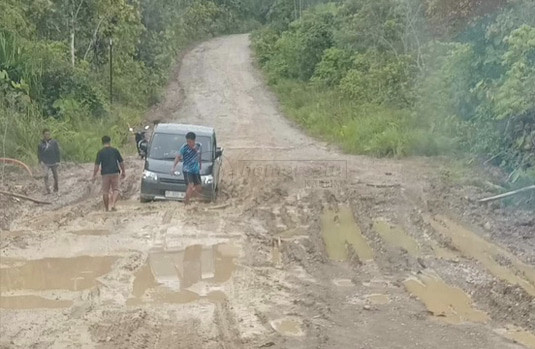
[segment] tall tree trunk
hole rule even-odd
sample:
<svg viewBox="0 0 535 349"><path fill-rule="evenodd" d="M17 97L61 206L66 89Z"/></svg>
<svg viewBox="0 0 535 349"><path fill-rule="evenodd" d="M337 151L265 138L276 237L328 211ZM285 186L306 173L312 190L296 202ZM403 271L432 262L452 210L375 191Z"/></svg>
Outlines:
<svg viewBox="0 0 535 349"><path fill-rule="evenodd" d="M71 61L73 68L75 65L75 35L74 28L72 28L71 31L70 35L71 57Z"/></svg>
<svg viewBox="0 0 535 349"><path fill-rule="evenodd" d="M75 64L75 38L76 26L79 12L84 2L84 0L80 0L80 1L76 9L75 10L75 5L74 1L73 1L71 9L70 32L70 39L71 59L71 63L74 68Z"/></svg>

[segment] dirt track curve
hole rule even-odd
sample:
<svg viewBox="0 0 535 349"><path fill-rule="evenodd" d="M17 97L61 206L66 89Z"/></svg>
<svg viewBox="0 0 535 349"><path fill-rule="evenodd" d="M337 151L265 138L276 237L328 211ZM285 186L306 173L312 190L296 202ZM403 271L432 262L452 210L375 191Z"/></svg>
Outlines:
<svg viewBox="0 0 535 349"><path fill-rule="evenodd" d="M237 35L206 41L187 54L161 105L150 114L150 118L215 126L220 144L225 148L223 179L217 203L197 203L187 210L178 203L139 203L137 195L142 166L140 160L128 159L129 179L121 184L125 197L116 213L103 213L97 194L84 184L91 165L65 168L63 194L70 205L27 211L2 231L0 271L0 348L433 348L470 349L535 348L535 282L533 222L528 215L518 217L519 226L509 225L501 208L479 209L467 202L465 207L448 203L455 193L441 193L434 183L435 163L426 159L384 160L344 155L334 148L310 138L285 119L252 63L248 35Z"/></svg>

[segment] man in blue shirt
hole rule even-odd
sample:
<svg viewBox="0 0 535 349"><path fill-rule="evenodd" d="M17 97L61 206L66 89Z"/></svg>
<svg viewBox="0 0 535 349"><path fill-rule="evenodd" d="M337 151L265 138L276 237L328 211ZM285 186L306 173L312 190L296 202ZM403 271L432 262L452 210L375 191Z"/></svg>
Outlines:
<svg viewBox="0 0 535 349"><path fill-rule="evenodd" d="M202 163L201 158L202 149L200 144L195 142L197 136L192 132L188 132L186 135L186 143L181 147L177 156L176 156L172 171L173 174L177 165L182 159L183 163L183 170L184 178L187 188L184 202L187 206L192 195L196 194L200 195L202 190L200 172Z"/></svg>

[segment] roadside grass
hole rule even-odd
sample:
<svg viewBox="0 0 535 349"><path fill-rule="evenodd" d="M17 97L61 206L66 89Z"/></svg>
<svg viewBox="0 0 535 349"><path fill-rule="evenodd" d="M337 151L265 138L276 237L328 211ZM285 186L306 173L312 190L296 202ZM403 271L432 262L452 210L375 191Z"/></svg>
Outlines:
<svg viewBox="0 0 535 349"><path fill-rule="evenodd" d="M311 83L280 79L271 81L271 86L278 97L285 115L295 122L312 136L339 146L344 152L378 157L443 156L438 172L443 183L453 186L472 186L496 194L526 186L535 175L535 170L523 172L517 181L511 183L503 172L495 173L499 168L493 168L493 173L487 173L481 165L483 161L464 151L459 138L465 135L456 134L443 125L438 126L432 118L420 116L417 112L374 105L360 105L345 98L337 91L326 89ZM507 206L514 205L535 206L535 193L527 193L501 202Z"/></svg>
<svg viewBox="0 0 535 349"><path fill-rule="evenodd" d="M10 136L6 138L5 150L7 154L14 154L17 159L29 164L37 164L37 146L40 140L44 128L50 129L53 137L57 139L60 145L62 153L62 160L77 162L92 162L97 152L101 147L101 137L107 135L111 137L114 145L120 148L124 148L126 154L133 153L133 149L130 145L129 138L133 136L128 132L128 125L135 125L142 121L143 112L136 108L131 108L123 106L116 106L108 116L100 118L91 118L80 115L73 115L61 120L51 118L37 117L38 113L30 111L26 113L9 113L0 111L0 123L5 127Z"/></svg>
<svg viewBox="0 0 535 349"><path fill-rule="evenodd" d="M313 84L281 79L272 83L272 87L275 91L287 116L293 120L311 134L324 140L339 145L345 153L362 154L380 157L400 157L414 155L429 156L447 154L452 154L456 149L455 141L450 137L433 131L432 126L416 113L408 110L390 108L385 106L358 104L342 96L339 92Z"/></svg>

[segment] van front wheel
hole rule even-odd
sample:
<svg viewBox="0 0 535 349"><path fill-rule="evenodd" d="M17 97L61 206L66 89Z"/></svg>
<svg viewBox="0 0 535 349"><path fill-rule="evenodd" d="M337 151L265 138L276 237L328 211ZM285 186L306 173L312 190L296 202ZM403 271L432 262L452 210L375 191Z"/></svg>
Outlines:
<svg viewBox="0 0 535 349"><path fill-rule="evenodd" d="M147 203L151 201L151 199L143 197L144 196L140 196L140 202L143 203Z"/></svg>

